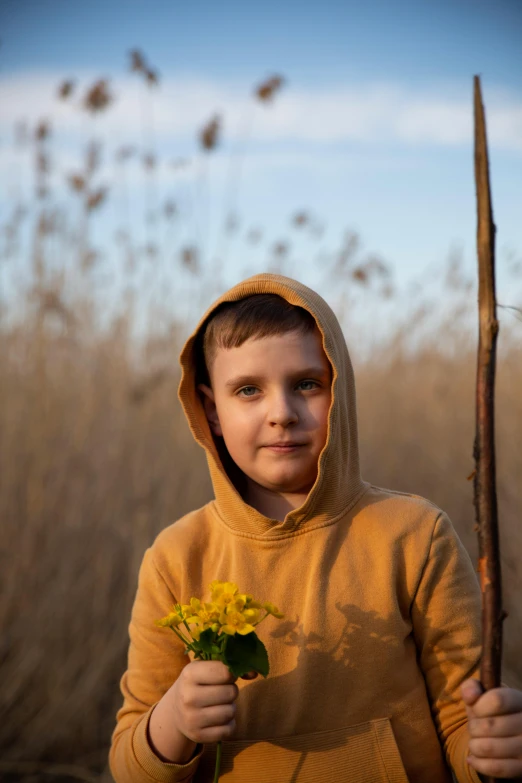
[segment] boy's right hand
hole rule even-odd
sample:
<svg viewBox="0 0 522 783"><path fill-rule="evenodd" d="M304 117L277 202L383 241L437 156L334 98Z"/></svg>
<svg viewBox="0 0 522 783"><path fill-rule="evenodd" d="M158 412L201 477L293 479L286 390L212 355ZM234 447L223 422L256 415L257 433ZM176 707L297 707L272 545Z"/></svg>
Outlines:
<svg viewBox="0 0 522 783"><path fill-rule="evenodd" d="M212 743L230 738L235 730L236 701L239 691L236 681L237 677L231 674L227 666L222 661L211 661L193 660L183 668L177 680L165 695L171 702L175 726L184 736L196 743ZM242 679L254 679L258 673L252 671L242 677Z"/></svg>

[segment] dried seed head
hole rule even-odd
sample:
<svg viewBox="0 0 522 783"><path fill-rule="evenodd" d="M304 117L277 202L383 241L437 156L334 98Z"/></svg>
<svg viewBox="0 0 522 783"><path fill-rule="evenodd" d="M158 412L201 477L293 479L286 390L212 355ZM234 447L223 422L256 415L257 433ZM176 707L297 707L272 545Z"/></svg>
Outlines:
<svg viewBox="0 0 522 783"><path fill-rule="evenodd" d="M145 253L150 260L151 261L152 261L158 257L158 247L155 243L150 243L145 246Z"/></svg>
<svg viewBox="0 0 522 783"><path fill-rule="evenodd" d="M217 144L217 139L219 131L220 131L221 119L219 115L215 115L204 127L199 136L201 145L204 149L209 151L215 148Z"/></svg>
<svg viewBox="0 0 522 783"><path fill-rule="evenodd" d="M75 80L65 80L60 84L58 91L58 97L63 100L67 99L72 93L74 89L75 85Z"/></svg>
<svg viewBox="0 0 522 783"><path fill-rule="evenodd" d="M370 255L367 259L365 264L366 268L370 273L374 273L378 276L384 277L388 277L390 274L390 270L378 256L374 255Z"/></svg>
<svg viewBox="0 0 522 783"><path fill-rule="evenodd" d="M40 236L48 235L53 233L57 230L58 224L57 216L56 212L42 212L39 218L37 231Z"/></svg>
<svg viewBox="0 0 522 783"><path fill-rule="evenodd" d="M297 212L294 216L292 220L293 224L298 227L305 225L309 222L309 215L304 211L300 211L302 212Z"/></svg>
<svg viewBox="0 0 522 783"><path fill-rule="evenodd" d="M368 272L364 267L360 266L353 270L352 274L352 278L362 284L366 284L368 281Z"/></svg>
<svg viewBox="0 0 522 783"><path fill-rule="evenodd" d="M158 72L148 68L145 72L146 79L149 86L156 86L159 82L159 77Z"/></svg>
<svg viewBox="0 0 522 783"><path fill-rule="evenodd" d="M130 60L130 70L138 72L145 72L146 68L144 55L138 50L134 49L129 52Z"/></svg>
<svg viewBox="0 0 522 783"><path fill-rule="evenodd" d="M49 157L46 153L42 152L38 152L36 159L36 164L37 170L39 174L45 174L49 173L50 168L50 164Z"/></svg>
<svg viewBox="0 0 522 783"><path fill-rule="evenodd" d="M153 170L156 166L156 157L152 153L148 153L143 156L142 160L144 168L148 170Z"/></svg>
<svg viewBox="0 0 522 783"><path fill-rule="evenodd" d="M237 214L231 213L227 218L225 225L225 229L227 233L231 233L235 232L238 228L240 223L239 218Z"/></svg>
<svg viewBox="0 0 522 783"><path fill-rule="evenodd" d="M88 91L84 100L84 108L93 113L99 112L103 110L113 101L113 97L110 93L108 87L108 80L102 79L96 82Z"/></svg>
<svg viewBox="0 0 522 783"><path fill-rule="evenodd" d="M37 125L35 131L35 137L37 141L43 141L49 137L51 131L49 122L45 120L41 120Z"/></svg>
<svg viewBox="0 0 522 783"><path fill-rule="evenodd" d="M94 249L88 249L83 255L81 261L81 268L82 272L87 273L92 269L99 259L99 255Z"/></svg>
<svg viewBox="0 0 522 783"><path fill-rule="evenodd" d="M107 188L102 187L97 190L87 195L86 204L88 211L95 209L101 205L104 201L106 197L107 193Z"/></svg>
<svg viewBox="0 0 522 783"><path fill-rule="evenodd" d="M65 322L67 326L74 326L75 319L72 313L66 306L62 300L59 292L53 289L44 289L36 288L34 292L39 301L39 310L42 315L49 313L54 313L60 317Z"/></svg>
<svg viewBox="0 0 522 783"><path fill-rule="evenodd" d="M260 101L265 102L271 101L277 92L282 86L285 80L280 76L276 75L261 83L255 90L255 95Z"/></svg>
<svg viewBox="0 0 522 783"><path fill-rule="evenodd" d="M181 254L181 259L184 266L190 271L196 275L199 271L199 265L198 252L196 246L189 246L182 249Z"/></svg>
<svg viewBox="0 0 522 783"><path fill-rule="evenodd" d="M279 241L281 242L276 242L273 246L272 251L274 255L278 257L282 257L287 255L289 250L289 244L283 241Z"/></svg>
<svg viewBox="0 0 522 783"><path fill-rule="evenodd" d="M172 200L167 200L164 205L164 214L167 219L172 219L176 215L178 211L176 203Z"/></svg>
<svg viewBox="0 0 522 783"><path fill-rule="evenodd" d="M69 175L68 180L69 184L73 191L78 192L82 192L85 188L86 183L84 177L78 174Z"/></svg>

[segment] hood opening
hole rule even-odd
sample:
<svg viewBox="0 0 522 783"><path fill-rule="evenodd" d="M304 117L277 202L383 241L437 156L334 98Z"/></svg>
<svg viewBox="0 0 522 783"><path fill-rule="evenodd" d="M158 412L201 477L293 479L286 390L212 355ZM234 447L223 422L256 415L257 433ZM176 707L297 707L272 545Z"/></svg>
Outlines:
<svg viewBox="0 0 522 783"><path fill-rule="evenodd" d="M334 313L321 296L297 281L283 276L265 273L248 278L224 293L207 311L183 348L180 357L182 373L178 394L193 435L205 451L215 493L215 507L221 519L228 526L239 533L272 537L289 535L306 526L322 525L332 521L351 508L369 485L360 478L355 390L352 365L342 330ZM276 294L291 304L302 308L311 314L322 337L323 348L332 370L331 391L332 397L329 411L327 440L319 458L317 478L304 503L287 514L283 521L267 518L244 501L246 482L245 474L233 461L221 436L214 436L208 423L200 393L196 385L202 382L210 385L203 358L202 342L204 330L219 306L226 302L234 302L262 292Z"/></svg>

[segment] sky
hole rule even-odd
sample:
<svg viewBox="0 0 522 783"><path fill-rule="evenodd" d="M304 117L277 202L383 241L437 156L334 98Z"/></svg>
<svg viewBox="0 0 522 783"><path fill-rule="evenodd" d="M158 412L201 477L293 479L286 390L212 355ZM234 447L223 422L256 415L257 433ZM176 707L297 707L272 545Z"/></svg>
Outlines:
<svg viewBox="0 0 522 783"><path fill-rule="evenodd" d="M154 149L162 164L148 180L138 164L128 163L125 190L114 186L106 203L93 218L93 239L104 245L124 219L136 242L159 241L163 248L197 242L204 248L203 265L226 264L219 285L228 286L247 273L269 268L269 248L280 240L289 243L288 273L312 285L327 255L341 249L349 231L358 233L363 253L378 255L391 267L399 286L434 273L458 250L470 275L476 267L472 97L473 75L480 74L486 111L497 243L499 288L504 299L517 295L510 274L522 252L520 229L522 204L522 4L517 0L454 0L339 2L266 2L262 4L163 1L92 2L5 0L0 5L0 208L4 220L15 202L33 188L29 157L13 147L13 126L23 118L33 125L46 116L53 125L55 202L75 207L66 176L80 168L85 141L93 135L104 143L104 161L98 176L101 185L115 175L114 151L125 144ZM99 78L107 78L115 99L109 110L92 119L78 105L88 86ZM176 231L143 222L143 211L169 198L177 202L181 217ZM139 48L161 78L156 88L147 88L129 68L129 49ZM197 132L217 113L221 119L220 142L210 154L201 151ZM283 85L269 105L252 99L253 88L275 73L284 77ZM292 226L290 217L302 209L314 217L309 234ZM67 77L77 81L72 100L57 101L57 85ZM233 238L222 231L229 210L237 212L240 227ZM248 230L260 226L263 239L257 247L244 241ZM189 162L178 170L166 163L180 158ZM107 264L116 263L110 250Z"/></svg>

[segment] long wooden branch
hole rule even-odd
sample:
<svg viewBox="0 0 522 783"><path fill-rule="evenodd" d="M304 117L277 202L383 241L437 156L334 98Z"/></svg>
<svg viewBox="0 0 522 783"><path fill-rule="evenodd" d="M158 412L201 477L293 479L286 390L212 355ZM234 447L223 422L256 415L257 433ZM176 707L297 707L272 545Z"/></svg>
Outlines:
<svg viewBox="0 0 522 783"><path fill-rule="evenodd" d="M476 512L479 546L479 570L482 595L482 624L483 646L480 675L483 688L487 690L501 686L502 624L506 615L502 610L501 570L498 529L494 427L494 392L496 357L496 342L499 328L496 313L495 280L495 226L493 220L490 189L488 155L484 111L481 92L480 77L474 76L475 166L475 175L477 199L477 241L479 284L478 298L479 316L479 336L476 393L476 433L474 447L475 468L474 483L474 503ZM484 778L490 782L494 778Z"/></svg>

